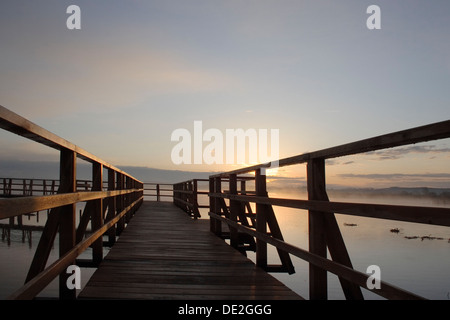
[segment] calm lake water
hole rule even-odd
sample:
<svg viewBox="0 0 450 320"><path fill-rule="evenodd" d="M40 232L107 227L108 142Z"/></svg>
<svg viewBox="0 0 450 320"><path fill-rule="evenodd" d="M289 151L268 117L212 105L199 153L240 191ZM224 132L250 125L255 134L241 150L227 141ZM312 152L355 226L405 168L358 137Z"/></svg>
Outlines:
<svg viewBox="0 0 450 320"><path fill-rule="evenodd" d="M439 300L450 300L450 277L447 276L450 269L450 228L342 215L336 214L337 220L355 270L365 273L369 265L379 265L382 280L430 299ZM33 232L31 248L27 240L22 242L22 231L12 231L10 245L6 240L0 241L0 299L5 299L23 284L41 233ZM280 207L274 207L285 241L304 249L308 249L307 211ZM302 260L292 257L297 272L293 275L273 273L273 275L302 296L308 299L308 264ZM418 205L448 207L450 202L437 202L433 199L395 198L384 199L376 198L365 199L360 198L331 199L338 201ZM338 300L344 298L338 279L335 275L329 273L329 299ZM57 281L55 281L41 293L39 297L57 297ZM82 278L83 287L95 270L82 268L81 272ZM279 260L275 250L269 246L269 264L278 264ZM366 299L384 299L366 290L362 290ZM50 261L55 260L58 254L56 247L51 252ZM32 217L30 221L24 218L24 224L35 224L36 217ZM443 239L422 239L424 235ZM81 258L90 257L90 251L86 251ZM274 197L290 197L286 195L270 194ZM44 221L45 213L41 213L40 225ZM399 228L399 233L390 232L394 228ZM254 260L254 253L248 253L249 258ZM415 239L408 239L404 237L419 236ZM206 218L208 214L202 213L202 218Z"/></svg>

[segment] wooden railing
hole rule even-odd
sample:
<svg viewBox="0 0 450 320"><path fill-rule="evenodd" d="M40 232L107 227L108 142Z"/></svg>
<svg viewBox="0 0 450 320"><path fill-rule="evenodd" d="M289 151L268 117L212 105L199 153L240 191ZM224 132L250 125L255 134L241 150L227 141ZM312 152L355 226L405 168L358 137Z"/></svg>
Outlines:
<svg viewBox="0 0 450 320"><path fill-rule="evenodd" d="M82 149L5 108L0 105L0 128L53 148L60 152L59 184L56 194L30 195L20 197L0 198L0 219L9 218L33 212L51 209L48 217L27 276L25 285L10 296L10 299L32 299L50 283L53 279L59 276L59 294L61 299L74 299L76 294L75 290L70 290L65 283L70 275L65 272L68 266L77 263L96 267L103 258L103 234L108 235L109 244L115 243L116 235L120 234L126 224L140 205L143 198L143 183L128 174ZM92 164L92 185L89 190L77 191L76 162L77 157ZM55 239L59 231L59 259L47 266L47 261ZM85 207L78 226L76 226L75 208L78 202L85 202ZM89 247L92 247L92 260L87 261L76 261L77 257ZM107 187L103 186L103 171L107 169ZM86 236L86 227L90 221L93 232Z"/></svg>
<svg viewBox="0 0 450 320"><path fill-rule="evenodd" d="M199 204L199 195L208 195L208 190L198 190L198 182L207 182L209 179L194 179L186 181L173 184L173 203L191 216L195 219L202 217L199 209L204 208L209 208L209 205L205 205Z"/></svg>
<svg viewBox="0 0 450 320"><path fill-rule="evenodd" d="M336 274L347 299L363 299L361 287L389 299L422 299L422 297L381 281L381 289L370 289L365 286L370 275L354 270L336 219L334 213L403 221L444 226L450 226L450 209L441 207L425 207L333 202L329 201L326 189L325 174L325 160L333 158L450 137L450 121L442 122L367 139L331 148L287 158L274 162L258 165L210 176L209 182L210 210L210 221L211 231L223 238L222 223L228 225L230 232L230 244L240 250L244 242L243 234L256 238L256 265L269 271L272 267L267 265L267 243L276 247L282 264L276 269L294 272L289 254L293 255L309 262L309 299L327 299L327 271ZM306 163L308 200L272 198L268 195L264 170L276 166L281 167ZM309 249L304 249L284 242L272 205L308 210L309 228ZM238 180L243 178L255 180L254 195L249 195L245 189L238 190ZM248 202L256 205L256 213L251 212L247 207ZM224 191L224 181L228 186L228 191ZM330 253L331 260L327 258L327 248ZM267 225L270 229L270 234L267 233Z"/></svg>
<svg viewBox="0 0 450 320"><path fill-rule="evenodd" d="M47 195L56 194L58 190L59 186L59 179L55 179L17 178L0 178L0 197L18 197L40 195ZM92 180L78 179L76 181L76 191L89 191L92 186ZM107 185L107 181L102 183Z"/></svg>
<svg viewBox="0 0 450 320"><path fill-rule="evenodd" d="M173 184L167 183L162 183L144 182L144 197L149 198L154 201L163 201L164 198L173 198Z"/></svg>

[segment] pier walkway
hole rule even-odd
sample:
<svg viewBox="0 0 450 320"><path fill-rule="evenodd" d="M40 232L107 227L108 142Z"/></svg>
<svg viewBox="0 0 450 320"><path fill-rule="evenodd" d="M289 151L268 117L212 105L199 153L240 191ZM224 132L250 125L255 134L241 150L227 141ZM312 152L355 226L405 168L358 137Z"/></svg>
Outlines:
<svg viewBox="0 0 450 320"><path fill-rule="evenodd" d="M242 299L303 299L269 274L259 268L250 260L209 231L209 220L193 219L171 202L162 202L144 201L142 205L79 295L78 299L207 299L211 300Z"/></svg>

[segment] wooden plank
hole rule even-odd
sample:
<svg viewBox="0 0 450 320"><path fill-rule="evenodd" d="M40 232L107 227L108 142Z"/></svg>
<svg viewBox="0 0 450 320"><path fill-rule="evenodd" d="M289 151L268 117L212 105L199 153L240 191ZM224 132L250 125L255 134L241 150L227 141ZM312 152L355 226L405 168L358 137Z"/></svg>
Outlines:
<svg viewBox="0 0 450 320"><path fill-rule="evenodd" d="M168 202L151 202L145 201L79 295L79 299L252 299L302 299L285 285L256 266L244 256L210 232L208 220L190 218L180 209Z"/></svg>

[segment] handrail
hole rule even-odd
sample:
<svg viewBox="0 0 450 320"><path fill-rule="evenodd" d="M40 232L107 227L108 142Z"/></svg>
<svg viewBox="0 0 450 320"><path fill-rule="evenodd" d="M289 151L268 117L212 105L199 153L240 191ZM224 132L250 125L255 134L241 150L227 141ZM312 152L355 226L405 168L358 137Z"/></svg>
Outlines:
<svg viewBox="0 0 450 320"><path fill-rule="evenodd" d="M258 169L267 168L265 169L287 166L304 163L316 159L329 159L379 150L434 140L450 138L450 120L446 120L441 122L396 132L337 146L313 152L307 153L278 160L221 173L209 176L213 178L218 177L227 177L232 174L240 174L249 173Z"/></svg>
<svg viewBox="0 0 450 320"><path fill-rule="evenodd" d="M42 195L32 195L33 181L27 187L25 179L23 183L23 193L21 197L9 197L0 199L0 219L6 218L13 219L27 213L43 210L50 210L49 214L26 279L26 284L9 298L21 298L31 299L43 289L53 279L59 275L59 294L61 299L73 299L77 296L75 291L68 288L66 284L69 275L62 271L70 265L77 263L76 259L88 246L92 246L92 260L82 263L88 266L97 266L103 258L103 233L108 235L108 245L112 245L143 201L143 183L129 174L121 170L75 145L5 108L0 105L0 128L11 132L60 151L60 176L55 194L56 179L53 183L50 196L43 187ZM76 175L76 158L82 159L92 164L92 185L88 185L86 181L82 181L81 186L85 191L79 191ZM60 257L51 267L46 268L47 261L57 233L59 233L59 251ZM78 226L75 225L75 205L80 202L85 202L85 207ZM12 180L3 180L5 190L11 194L13 184ZM93 233L88 239L84 240L89 222ZM107 169L107 182L103 181L103 169Z"/></svg>
<svg viewBox="0 0 450 320"><path fill-rule="evenodd" d="M442 207L429 207L358 203L333 202L329 200L326 190L325 175L325 160L333 158L434 140L450 138L450 120L383 135L317 151L213 175L209 176L210 220L211 231L222 238L230 238L230 245L242 251L244 245L255 237L257 246L247 246L256 251L256 265L268 271L275 270L273 266L267 266L267 243L277 248L282 264L276 269L292 273L293 269L290 262L289 253L310 263L310 299L327 299L327 272L335 273L339 278L342 288L347 299L364 299L360 287L365 287L369 275L354 270L334 214L339 213L358 216L444 226L450 226L450 209ZM268 196L266 178L263 169L301 164L306 162L308 200L273 198ZM309 250L296 247L284 241L272 206L280 206L308 210L309 226ZM366 289L389 299L424 299L419 296L381 281L381 289ZM245 181L241 183L241 189L238 188L239 175L254 173L255 191L249 193L245 188ZM222 222L229 227L229 235L222 231ZM256 205L256 212L252 212L250 202ZM223 182L229 185L229 190L224 189ZM327 258L327 251L331 252L331 260ZM252 238L244 241L244 234ZM271 235L266 231L269 225Z"/></svg>
<svg viewBox="0 0 450 320"><path fill-rule="evenodd" d="M72 193L65 193L43 196L29 196L13 198L0 198L0 219L4 219L21 215L55 208L76 203L102 199L130 194L140 192L142 189L127 189L123 190L99 191L74 192Z"/></svg>
<svg viewBox="0 0 450 320"><path fill-rule="evenodd" d="M37 178L0 178L0 197L30 196L35 195L44 195L53 194L57 193L59 186L59 179ZM76 179L76 187L77 191L89 191L92 187L92 181L84 179ZM107 185L107 181L102 183Z"/></svg>
<svg viewBox="0 0 450 320"><path fill-rule="evenodd" d="M143 183L144 189L144 196L147 197L155 197L157 201L161 201L162 196L163 197L168 198L173 198L173 184L169 183L146 182L145 182ZM161 186L171 186L171 188L161 188ZM146 186L154 186L154 188L149 188ZM155 191L155 193L151 193L151 191ZM150 191L150 193L149 193L145 191ZM166 193L169 192L169 194Z"/></svg>
<svg viewBox="0 0 450 320"><path fill-rule="evenodd" d="M195 219L201 218L200 209L205 208L209 208L209 205L199 204L199 195L204 196L210 193L206 190L199 190L198 182L208 182L210 179L193 179L181 182L173 184L173 203Z"/></svg>
<svg viewBox="0 0 450 320"><path fill-rule="evenodd" d="M60 151L64 149L70 150L76 153L77 157L91 163L96 163L100 164L104 167L112 170L125 176L133 179L138 182L141 182L129 174L101 159L72 143L35 124L19 115L0 105L0 128L24 137L39 143L43 144Z"/></svg>

